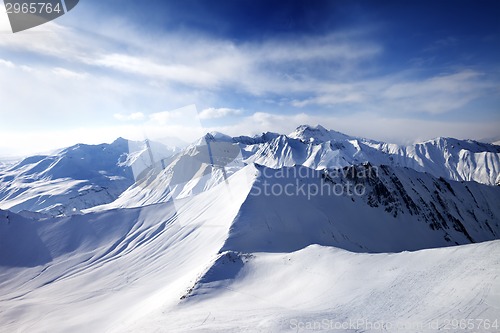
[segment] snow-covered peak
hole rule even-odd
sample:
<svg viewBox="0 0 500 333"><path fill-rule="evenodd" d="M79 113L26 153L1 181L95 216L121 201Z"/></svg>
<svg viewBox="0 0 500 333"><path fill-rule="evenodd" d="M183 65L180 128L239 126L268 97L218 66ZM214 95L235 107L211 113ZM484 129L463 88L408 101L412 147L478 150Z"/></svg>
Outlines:
<svg viewBox="0 0 500 333"><path fill-rule="evenodd" d="M201 146L205 146L209 142L227 142L231 143L234 141L232 137L223 133L216 131L211 131L200 137L189 145L188 144L188 149L193 149L193 147Z"/></svg>
<svg viewBox="0 0 500 333"><path fill-rule="evenodd" d="M227 183L185 200L134 209L122 209L65 218L36 221L13 215L8 218L0 211L0 272L2 276L0 314L3 331L18 332L40 328L57 332L88 330L126 332L159 330L184 331L230 332L255 327L272 332L284 331L283 326L293 318L300 322L310 322L331 316L332 320L357 322L359 314L375 320L404 318L424 323L463 316L465 306L468 313L479 313L491 323L498 317L498 295L497 271L500 243L495 242L413 252L371 254L347 252L338 248L347 248L362 252L396 251L468 243L467 235L476 241L497 237L498 233L498 189L476 184L447 183L409 170L389 170L372 179L367 196L353 199L345 196L316 195L310 199L299 193L292 196L257 195L255 190L264 190L264 183L255 181L264 177L273 185L286 183L279 171L249 165L230 177ZM319 172L310 173L306 186L324 181ZM412 204L421 200L421 208L417 212ZM307 293L297 293L298 288L307 289Z"/></svg>
<svg viewBox="0 0 500 333"><path fill-rule="evenodd" d="M117 139L113 141L110 145L113 146L117 146L128 145L129 141L129 140L122 137L118 137Z"/></svg>
<svg viewBox="0 0 500 333"><path fill-rule="evenodd" d="M306 142L315 143L320 143L330 141L348 140L353 138L347 135L333 130L329 130L320 125L313 126L307 125L301 125L293 132L288 135L288 137L301 140Z"/></svg>
<svg viewBox="0 0 500 333"><path fill-rule="evenodd" d="M217 131L213 131L208 133L204 136L205 139L210 141L227 142L232 142L233 140L233 138L223 133Z"/></svg>
<svg viewBox="0 0 500 333"><path fill-rule="evenodd" d="M484 152L495 153L500 153L500 147L494 144L475 141L476 140L461 140L453 138L447 137L440 137L420 143L415 144L418 145L422 145L433 146L442 150L455 151L466 150L472 153L480 153Z"/></svg>
<svg viewBox="0 0 500 333"><path fill-rule="evenodd" d="M241 144L248 145L253 145L266 143L276 139L276 138L283 137L284 135L272 132L265 132L261 134L253 136L254 137L246 136L242 136L234 137L233 140Z"/></svg>
<svg viewBox="0 0 500 333"><path fill-rule="evenodd" d="M80 210L112 202L119 197L126 198L117 207L127 207L166 201L170 198L180 198L202 192L216 185L238 170L245 164L255 163L274 168L291 167L299 164L313 169L338 168L369 162L374 165L385 165L405 167L446 179L472 181L490 185L499 184L500 174L500 146L468 140L461 140L442 137L416 144L403 146L354 137L318 126L301 125L290 136L268 132L253 137L245 136L233 137L217 132L208 133L185 149L171 149L153 141L137 142L119 138L110 144L92 145L80 144L60 150L55 154L29 157L16 164L0 167L0 208L16 211L67 211L68 206ZM147 178L155 187L145 186L139 181ZM61 204L67 208L57 207L52 206Z"/></svg>
<svg viewBox="0 0 500 333"><path fill-rule="evenodd" d="M71 214L81 210L113 201L124 191L133 184L142 170L149 168L157 161L177 152L156 142L135 142L123 138L119 138L109 144L90 145L84 144L78 144L59 150L52 154L28 157L17 163L0 170L0 208L7 209L17 212L24 210L43 212L54 214Z"/></svg>

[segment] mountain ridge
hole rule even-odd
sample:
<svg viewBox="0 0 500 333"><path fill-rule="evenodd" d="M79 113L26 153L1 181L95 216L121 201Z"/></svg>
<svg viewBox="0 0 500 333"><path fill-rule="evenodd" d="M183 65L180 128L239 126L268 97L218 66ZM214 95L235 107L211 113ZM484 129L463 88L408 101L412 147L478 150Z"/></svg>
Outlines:
<svg viewBox="0 0 500 333"><path fill-rule="evenodd" d="M121 196L124 203L140 205L135 208L117 208L110 204L82 214L54 217L0 210L0 325L4 331L99 332L129 332L154 330L232 332L247 327L257 327L267 331L290 331L290 323L333 318L339 321L363 318L394 320L404 314L407 319L425 323L468 314L494 320L499 304L496 295L498 291L500 237L500 187L465 181L452 181L406 167L367 163L349 164L339 168L314 168L303 165L274 167L243 161L253 149L271 154L267 143L242 147L237 143L209 139L205 145L193 145L169 157L150 156L146 147L121 159L125 164L140 163L140 179ZM290 140L300 148L314 149L286 136L269 136L270 142L286 145L284 151L293 152L296 148L288 146ZM293 163L293 156L284 154Z"/></svg>
<svg viewBox="0 0 500 333"><path fill-rule="evenodd" d="M174 327L194 331L193 320L205 330L220 331L222 323L211 317L211 312L226 318L229 299L243 311L242 304L254 304L268 311L279 303L280 321L295 318L307 320L314 314L330 313L333 305L344 310L341 315L354 319L365 308L361 303L383 299L367 310L370 316L388 315L393 311L382 295L400 300L401 312L412 311L414 319L427 320L453 312L457 315L465 310L479 312L491 319L498 303L492 298L498 287L494 282L498 275L498 241L471 244L465 233L454 228L453 219L443 215L448 227L438 220L435 229L431 228L432 221L417 220L419 211L405 200L404 191L397 191L400 182L406 188L415 185L418 193L427 186L427 197L421 196L426 203L442 201L446 207L439 210L444 215L448 207L451 215L460 216L471 210L477 219L468 218L462 224L474 242L498 237L498 224L494 225L491 237L477 237L488 233L484 220L491 210L497 222L500 209L497 205L500 188L474 183L444 181L410 169L387 169L362 179L351 176L359 173L346 170L336 175L300 166L278 169L251 164L229 176L227 180L197 195L141 208L119 209L42 220L30 219L0 210L0 271L3 277L0 286L0 320L7 331L33 330L39 327L55 332L73 331L131 331L154 327ZM299 194L294 196L255 194L256 189L264 190L264 181L284 185L302 179L306 185L324 183L328 186L364 180L371 191L361 196L338 195ZM469 190L472 197L464 207L452 203ZM428 295L441 300L432 311L426 311ZM464 246L405 252L421 248L455 245L455 241ZM377 180L387 187L386 195L371 197L381 186ZM263 325L278 331L283 323L272 321ZM299 286L308 289L307 298L300 298L296 291ZM477 272L468 279L455 280L471 269ZM468 293L457 293L456 284L467 287ZM426 304L415 312L415 298ZM402 297L409 289L418 288L411 297ZM399 253L373 253L397 249ZM39 311L51 309L40 318ZM417 194L412 194L411 200L418 202ZM289 173L291 177L283 177L279 172ZM368 164L352 168L370 168ZM289 281L280 287L277 281ZM449 234L450 242L445 239L445 231Z"/></svg>
<svg viewBox="0 0 500 333"><path fill-rule="evenodd" d="M57 154L46 156L30 156L15 164L0 168L0 208L17 211L26 210L56 214L71 214L105 205L97 209L136 206L155 203L197 194L214 186L247 164L255 163L274 168L302 165L315 169L335 169L366 163L399 167L408 167L420 172L428 172L439 179L474 181L489 185L500 185L500 146L474 141L449 138L437 138L413 145L405 146L354 137L319 126L302 125L288 135L268 132L252 137L246 136L232 137L216 132L209 133L184 149L170 149L151 141L147 144L119 138L111 144L93 145L80 144L59 150ZM110 150L115 151L111 158L105 153Z"/></svg>
<svg viewBox="0 0 500 333"><path fill-rule="evenodd" d="M79 213L83 209L114 201L119 195L136 181L136 174L145 167L144 159L149 160L147 149L141 147L142 143L130 141L122 138L118 138L110 144L89 145L85 144L78 144L58 150L52 155L39 155L27 157L0 170L0 208L12 210L18 212L25 210L48 213L54 215ZM162 154L169 154L165 150L156 145L156 152Z"/></svg>

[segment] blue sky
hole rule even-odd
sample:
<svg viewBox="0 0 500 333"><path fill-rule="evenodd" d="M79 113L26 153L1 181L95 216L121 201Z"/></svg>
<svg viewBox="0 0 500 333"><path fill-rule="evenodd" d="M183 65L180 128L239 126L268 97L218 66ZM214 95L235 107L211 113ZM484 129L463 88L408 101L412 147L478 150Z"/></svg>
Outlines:
<svg viewBox="0 0 500 333"><path fill-rule="evenodd" d="M82 0L74 10L54 21L28 31L11 34L6 13L0 12L0 156L28 154L81 142L91 143L108 142L119 136L133 139L175 137L189 141L207 131L216 130L232 135L255 134L265 131L290 132L300 124L318 124L350 134L399 143L406 143L441 136L480 139L500 136L500 2L496 1L256 1L223 0L143 1L108 0L104 1Z"/></svg>

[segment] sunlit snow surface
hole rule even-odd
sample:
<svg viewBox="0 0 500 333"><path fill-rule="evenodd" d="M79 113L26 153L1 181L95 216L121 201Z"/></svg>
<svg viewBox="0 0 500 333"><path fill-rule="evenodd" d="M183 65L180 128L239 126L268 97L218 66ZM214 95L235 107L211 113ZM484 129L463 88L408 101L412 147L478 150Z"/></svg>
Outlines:
<svg viewBox="0 0 500 333"><path fill-rule="evenodd" d="M41 212L53 215L64 215L79 214L81 210L115 201L118 196L135 182L134 173L138 173L145 168L146 163L150 163L148 153L143 143L130 141L120 138L110 144L92 145L79 144L56 152L50 155L33 156L25 158L19 161L0 164L0 209L6 209L16 212L20 212L24 210ZM155 155L168 156L175 152L159 144L154 144Z"/></svg>
<svg viewBox="0 0 500 333"><path fill-rule="evenodd" d="M359 319L396 325L424 325L439 322L443 324L452 319L496 319L500 305L500 241L410 252L369 254L349 252L335 247L314 245L315 240L324 240L325 227L294 229L301 220L279 220L285 210L298 213L302 208L295 202L282 208L277 200L275 212L265 209L266 202L282 199L248 195L263 171L251 164L230 177L228 181L196 196L142 208L114 210L56 219L31 220L8 212L2 212L0 220L0 320L2 331L11 332L207 332L281 332L305 331L296 328L326 321L333 325ZM373 238L354 238L365 230L346 224L338 233L353 241L337 243L352 246L362 240L365 248L384 242L402 247L414 234L414 229L401 227L385 240L377 240L380 235L372 234ZM426 227L410 243L420 248L446 246L446 240L434 237L436 232ZM276 219L267 221L267 228L256 227L243 243L231 241L253 223L271 216ZM291 251L279 251L296 247L299 234L311 243ZM381 225L376 214L366 219L365 227ZM278 240L273 230L289 232ZM239 251L241 245L258 251ZM254 205L252 210L243 210L248 203ZM336 244L336 237L329 237L332 246ZM312 221L320 221L313 211ZM310 205L322 204L318 199Z"/></svg>
<svg viewBox="0 0 500 333"><path fill-rule="evenodd" d="M32 156L8 167L0 165L0 209L8 209L17 212L25 210L43 212L55 215L70 215L91 209L92 211L123 207L136 207L191 196L211 188L247 164L256 163L273 168L301 165L315 169L338 168L369 162L374 165L387 165L395 167L406 167L450 180L471 181L489 185L500 183L500 146L472 141L441 138L407 146L395 145L362 138L353 137L317 126L301 126L288 136L269 132L255 137L231 137L218 133L208 134L190 146L182 150L151 142L151 149L146 149L145 144L119 139L108 145L78 145L64 149L50 156ZM212 163L207 153L208 142L213 149L212 156L225 159L220 165ZM234 149L238 149L238 156L233 153Z"/></svg>
<svg viewBox="0 0 500 333"><path fill-rule="evenodd" d="M0 166L0 332L372 332L380 331L403 332L464 332L458 324L475 325L469 331L496 332L500 311L500 186L492 186L499 175L500 146L443 138L405 147L352 137L320 127L302 126L288 136L265 132L262 136L233 138L214 132L181 151L148 150L142 142L133 150L130 142L120 138L112 144L95 146L78 145L49 156L31 157L13 165ZM318 193L319 189L343 188L351 183L367 189L360 195ZM333 170L357 171L375 167L378 173L365 178L353 177L348 172L332 178ZM264 193L271 188L283 189L290 184L289 189L306 188L305 192L282 194Z"/></svg>

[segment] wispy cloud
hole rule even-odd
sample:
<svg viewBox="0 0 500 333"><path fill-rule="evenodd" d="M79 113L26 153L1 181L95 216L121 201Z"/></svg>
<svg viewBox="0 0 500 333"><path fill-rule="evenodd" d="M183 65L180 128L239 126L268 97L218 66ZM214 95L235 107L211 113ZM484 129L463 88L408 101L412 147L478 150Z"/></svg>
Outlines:
<svg viewBox="0 0 500 333"><path fill-rule="evenodd" d="M412 81L393 84L384 91L382 96L395 105L397 105L401 111L410 112L424 112L432 114L443 113L457 109L464 106L473 100L487 93L489 89L494 88L494 83L481 80L484 74L470 70L463 70L455 73L445 75L441 75L418 81Z"/></svg>
<svg viewBox="0 0 500 333"><path fill-rule="evenodd" d="M366 39L367 32L351 31L339 32L317 37L303 36L287 39L270 39L262 42L240 43L188 33L182 36L171 34L157 35L153 40L142 37L133 29L120 26L111 40L105 34L93 33L92 35L65 27L52 22L39 28L35 28L32 33L10 35L0 40L0 46L8 50L19 50L37 55L55 57L79 66L86 66L135 75L143 79L158 80L167 83L211 90L236 87L247 93L255 95L274 93L309 91L308 85L302 83L315 77L318 71L317 62L322 61L326 67L334 68L337 79L358 68L360 63L377 56L383 51L381 45ZM124 53L122 45L129 45ZM112 71L107 75L115 75Z"/></svg>
<svg viewBox="0 0 500 333"><path fill-rule="evenodd" d="M116 113L113 115L115 119L122 121L133 121L140 120L144 119L144 114L141 112L134 112L136 113L126 114Z"/></svg>
<svg viewBox="0 0 500 333"><path fill-rule="evenodd" d="M51 71L55 74L66 78L80 80L85 79L88 75L88 73L80 72L78 72L66 69L67 68L56 67Z"/></svg>
<svg viewBox="0 0 500 333"><path fill-rule="evenodd" d="M430 45L426 48L423 50L427 52L432 52L437 51L440 49L446 48L458 45L460 40L456 37L452 36L448 36L448 37L436 40Z"/></svg>
<svg viewBox="0 0 500 333"><path fill-rule="evenodd" d="M15 66L11 61L3 60L5 59L0 59L0 65L11 68L15 67Z"/></svg>
<svg viewBox="0 0 500 333"><path fill-rule="evenodd" d="M214 119L221 118L229 116L233 116L242 114L242 110L238 109L226 108L209 108L202 110L199 114L200 119Z"/></svg>
<svg viewBox="0 0 500 333"><path fill-rule="evenodd" d="M353 134L398 141L430 135L475 136L482 135L481 125L488 130L495 121L469 125L452 121L445 126L432 118L465 108L470 103L498 92L499 77L480 70L461 67L445 68L442 73L423 74L417 71L387 71L377 62L388 54L382 42L374 36L370 29L340 31L316 36L293 36L255 41L237 42L190 32L142 34L140 29L122 20L104 20L90 30L80 30L52 22L26 32L11 34L5 15L0 15L0 32L5 32L0 39L0 115L13 136L16 132L37 133L49 139L51 131L68 134L68 143L76 140L70 129L97 126L107 129L97 135L104 140L109 135L126 136L130 133L147 133L154 137L173 135L189 136L188 141L206 130L199 123L199 119L221 120L225 125L216 129L236 135L271 130L285 132L302 123L318 123ZM187 104L196 104L201 111L198 115L195 109L157 112L174 109ZM336 116L336 110L349 109L349 116ZM456 41L450 38L435 45L453 45ZM37 132L32 129L44 126L51 130ZM430 118L415 120L423 114ZM83 129L78 135L85 136Z"/></svg>
<svg viewBox="0 0 500 333"><path fill-rule="evenodd" d="M496 89L496 82L485 78L486 74L476 71L464 69L452 73L439 75L428 78L413 78L410 74L382 77L371 80L361 80L357 82L342 84L323 84L311 97L301 100L292 100L292 106L301 107L314 105L322 106L357 105L371 111L378 111L382 108L388 111L408 114L415 113L440 114L445 113L462 108L472 101L481 97L486 96Z"/></svg>
<svg viewBox="0 0 500 333"><path fill-rule="evenodd" d="M150 60L145 57L136 57L123 54L115 54L104 55L95 59L94 58L86 60L88 64L101 66L128 73L136 74L153 79L158 79L170 82L174 82L190 86L213 86L218 84L218 78L210 72L183 64L175 64L167 65Z"/></svg>

